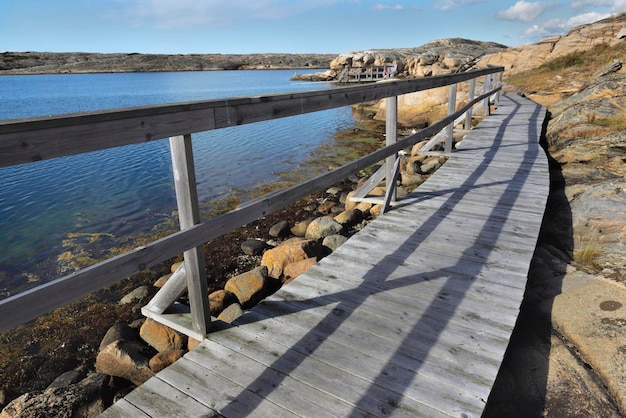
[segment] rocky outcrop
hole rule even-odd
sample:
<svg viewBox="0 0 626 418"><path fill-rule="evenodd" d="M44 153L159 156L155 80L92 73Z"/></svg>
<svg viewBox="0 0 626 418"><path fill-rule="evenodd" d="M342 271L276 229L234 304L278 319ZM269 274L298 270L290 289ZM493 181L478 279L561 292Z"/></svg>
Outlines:
<svg viewBox="0 0 626 418"><path fill-rule="evenodd" d="M25 74L70 73L125 72L195 71L218 70L275 69L328 68L330 61L336 56L329 54L187 54L167 55L161 54L113 53L109 54L89 53L56 53L34 52L5 52L0 54L0 74Z"/></svg>
<svg viewBox="0 0 626 418"><path fill-rule="evenodd" d="M505 50L506 46L492 42L486 42L457 38L450 38L431 41L421 46L414 48L386 49L347 52L335 57L330 63L330 71L313 75L297 76L298 79L307 80L338 80L344 69L349 68L364 68L372 66L382 66L389 65L397 67L395 77L420 77L451 73L472 65L476 60L485 55Z"/></svg>
<svg viewBox="0 0 626 418"><path fill-rule="evenodd" d="M489 65L499 65L504 66L508 75L517 73L538 67L544 63L573 52L587 50L603 44L614 45L623 40L622 32L626 26L626 12L594 23L573 28L565 35L546 38L535 44L522 45L493 53L482 58L476 65L483 67Z"/></svg>

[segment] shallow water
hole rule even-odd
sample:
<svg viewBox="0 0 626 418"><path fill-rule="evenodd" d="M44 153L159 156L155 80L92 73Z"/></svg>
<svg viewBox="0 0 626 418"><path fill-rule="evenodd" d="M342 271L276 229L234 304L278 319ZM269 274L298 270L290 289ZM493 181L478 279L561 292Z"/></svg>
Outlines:
<svg viewBox="0 0 626 418"><path fill-rule="evenodd" d="M175 198L168 140L152 142L0 169L0 298L61 276L103 257L114 255L110 248L134 246L136 237L157 235L165 229L175 229ZM294 70L240 71L10 76L0 77L0 120L25 117L174 102L330 88L327 84L289 82ZM207 206L216 199L227 198L235 191L251 190L264 183L280 179L280 174L301 169L315 148L330 141L335 133L352 125L353 121L349 107L196 134L194 138L194 154L199 195L202 203Z"/></svg>

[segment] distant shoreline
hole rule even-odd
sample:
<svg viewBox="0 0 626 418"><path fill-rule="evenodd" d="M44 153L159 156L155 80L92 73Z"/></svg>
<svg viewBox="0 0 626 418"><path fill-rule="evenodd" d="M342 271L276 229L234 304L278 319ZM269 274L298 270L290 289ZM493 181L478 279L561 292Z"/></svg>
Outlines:
<svg viewBox="0 0 626 418"><path fill-rule="evenodd" d="M157 54L121 53L66 53L32 52L8 52L0 53L0 75L72 74L111 73L194 71L252 70L317 69L329 68L331 61L338 55L334 54L282 54L278 53L238 54L181 54L175 55Z"/></svg>

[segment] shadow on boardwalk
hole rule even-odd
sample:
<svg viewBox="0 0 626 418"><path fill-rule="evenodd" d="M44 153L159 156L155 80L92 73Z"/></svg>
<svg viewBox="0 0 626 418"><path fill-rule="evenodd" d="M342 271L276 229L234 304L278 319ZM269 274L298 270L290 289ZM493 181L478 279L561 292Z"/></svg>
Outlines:
<svg viewBox="0 0 626 418"><path fill-rule="evenodd" d="M409 331L398 341L385 364L372 379L369 387L354 404L351 416L362 416L367 410L366 401L374 395L377 387L392 387L396 394L395 398L388 399L386 410L377 411L383 415L392 414L402 403L414 381L406 378L397 379L399 370L403 369L417 375L426 362L432 347L439 339L462 302L466 293L475 284L475 278L483 272L484 264L495 248L488 245L503 233L502 228L514 208L534 161L542 150L535 141L539 136L534 122L529 123L528 143L516 171L512 174L499 200L493 204L491 212L473 244L465 249L456 263L448 265L442 259L441 268L391 279L388 265L404 266L407 255L420 251L428 252L429 248L422 248L426 239L434 233L439 225L452 214L459 203L463 202L469 192L484 186L479 181L502 147L505 134L521 106L513 96L509 98L516 104L502 122L491 145L484 153L476 168L459 187L434 193L414 194L415 200L423 202L435 197L446 199L440 209L426 219L393 251L388 254L365 274L361 283L354 288L301 301L293 300L288 302L272 301L264 302L264 312L288 312L308 309L312 306L337 304L320 322L292 346L313 356L326 339L330 339L367 300L391 289L399 289L428 281L440 281L441 288ZM253 391L264 382L277 378L270 370L280 370L286 377L300 365L282 355L246 389ZM242 317L236 324L242 326L264 319L255 313ZM535 121L542 116L541 109L538 105L530 117ZM420 341L420 352L406 349L416 345L415 341ZM227 416L231 415L230 407L226 406L219 412ZM251 413L257 407L246 398L247 406ZM273 389L269 388L261 395L267 398ZM544 337L545 329L539 332ZM402 210L401 205L394 210Z"/></svg>

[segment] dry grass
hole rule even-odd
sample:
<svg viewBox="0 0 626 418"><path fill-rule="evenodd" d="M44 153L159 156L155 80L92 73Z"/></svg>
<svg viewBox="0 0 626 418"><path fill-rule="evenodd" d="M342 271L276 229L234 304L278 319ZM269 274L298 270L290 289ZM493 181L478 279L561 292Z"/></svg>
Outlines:
<svg viewBox="0 0 626 418"><path fill-rule="evenodd" d="M507 78L507 82L517 87L526 94L531 94L538 91L549 90L554 87L554 82L555 78L560 77L570 80L576 80L586 83L590 81L596 71L616 59L626 60L626 53L623 48L623 44L618 44L613 46L604 45L600 45L586 51L575 51L568 54L546 62L537 68L521 73L513 75Z"/></svg>

